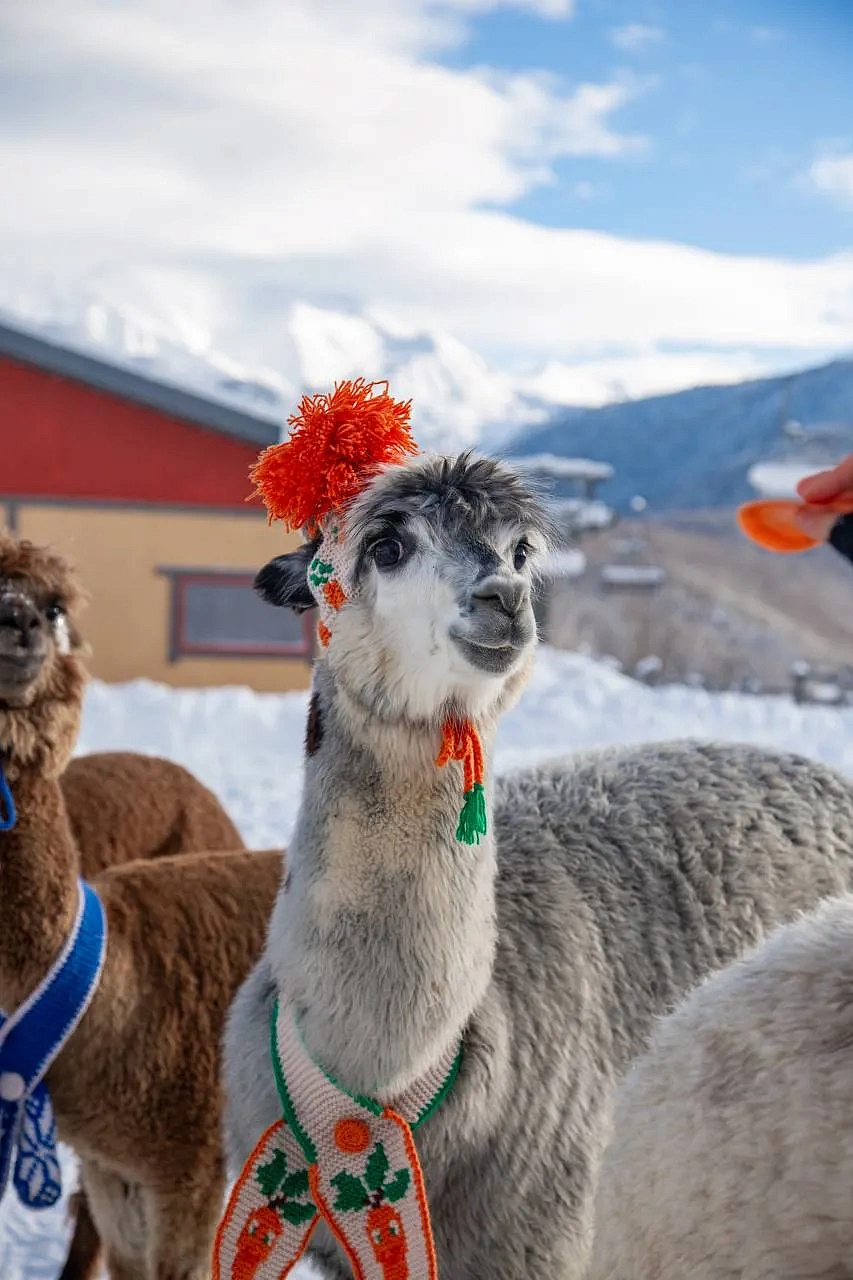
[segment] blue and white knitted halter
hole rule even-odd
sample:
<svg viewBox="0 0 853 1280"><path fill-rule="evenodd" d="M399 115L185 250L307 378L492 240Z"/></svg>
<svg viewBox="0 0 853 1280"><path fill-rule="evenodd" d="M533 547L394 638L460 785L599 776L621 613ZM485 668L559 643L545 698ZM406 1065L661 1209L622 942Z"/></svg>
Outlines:
<svg viewBox="0 0 853 1280"><path fill-rule="evenodd" d="M94 888L79 880L79 905L74 923L63 948L47 975L29 997L9 1017L0 1011L0 1198L6 1189L14 1165L13 1182L20 1200L31 1209L47 1208L61 1196L61 1178L56 1146L56 1124L44 1077L81 1020L97 988L105 958L107 929L104 909ZM15 821L14 806L0 767L0 786L8 815L0 830L10 830ZM0 860L2 856L2 839L0 835Z"/></svg>

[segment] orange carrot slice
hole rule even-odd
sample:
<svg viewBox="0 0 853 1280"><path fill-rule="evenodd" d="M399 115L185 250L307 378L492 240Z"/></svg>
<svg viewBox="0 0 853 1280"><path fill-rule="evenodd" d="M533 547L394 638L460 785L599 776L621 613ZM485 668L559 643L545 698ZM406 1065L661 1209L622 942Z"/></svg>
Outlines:
<svg viewBox="0 0 853 1280"><path fill-rule="evenodd" d="M809 507L816 511L833 513L839 515L853 513L853 495L845 495L830 503L810 504L794 500L772 499L762 499L743 504L737 511L737 520L740 528L751 540L767 550L782 553L796 553L811 549L820 544L819 540L812 537L799 527L795 518L797 513Z"/></svg>

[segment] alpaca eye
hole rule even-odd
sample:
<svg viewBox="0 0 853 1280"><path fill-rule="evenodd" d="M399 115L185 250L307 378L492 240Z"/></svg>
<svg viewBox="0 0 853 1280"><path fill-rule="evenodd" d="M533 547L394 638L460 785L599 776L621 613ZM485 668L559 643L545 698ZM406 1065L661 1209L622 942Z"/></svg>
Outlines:
<svg viewBox="0 0 853 1280"><path fill-rule="evenodd" d="M49 622L53 623L65 616L65 610L60 603L54 602L47 607L45 611L45 616Z"/></svg>
<svg viewBox="0 0 853 1280"><path fill-rule="evenodd" d="M403 558L405 553L403 545L397 538L382 538L373 544L371 548L371 555L378 569L391 569L399 564Z"/></svg>
<svg viewBox="0 0 853 1280"><path fill-rule="evenodd" d="M514 567L518 572L523 568L526 563L531 551L530 545L525 541L521 541L515 548L513 560Z"/></svg>

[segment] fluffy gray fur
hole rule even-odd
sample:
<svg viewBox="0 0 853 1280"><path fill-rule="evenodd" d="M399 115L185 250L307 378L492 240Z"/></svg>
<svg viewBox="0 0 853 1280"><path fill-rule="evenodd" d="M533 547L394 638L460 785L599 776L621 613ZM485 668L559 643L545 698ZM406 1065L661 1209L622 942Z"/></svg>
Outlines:
<svg viewBox="0 0 853 1280"><path fill-rule="evenodd" d="M376 479L351 525L365 538L360 597L340 613L331 647L314 675L323 741L306 762L304 793L289 856L290 884L279 893L264 955L235 1001L226 1034L226 1143L233 1173L242 1165L263 1129L281 1116L269 1059L269 1020L277 987L297 1002L308 1050L350 1089L388 1096L424 1070L460 1034L465 1042L460 1075L449 1098L418 1133L442 1280L529 1280L530 1276L580 1277L589 1251L593 1186L617 1077L646 1041L653 1021L703 975L740 954L777 921L852 883L853 789L832 771L799 758L750 748L675 744L602 752L488 782L491 834L477 847L454 839L460 796L458 766L435 768L439 724L449 711L474 717L488 757L498 716L522 687L532 656L531 570L511 567L519 537L534 545L543 532L531 497L503 466L479 472L476 501L466 499L466 470L440 474L418 459L406 469L430 499L422 505L394 471ZM384 573L371 563L371 539L390 530L401 532L409 549L400 569ZM333 1277L350 1275L328 1234L316 1232L310 1254Z"/></svg>
<svg viewBox="0 0 853 1280"><path fill-rule="evenodd" d="M751 955L709 979L656 1030L651 1046L619 1090L613 1139L605 1155L596 1206L597 1228L592 1277L600 1280L846 1280L853 1275L853 898L846 896L824 904L814 914L779 929Z"/></svg>

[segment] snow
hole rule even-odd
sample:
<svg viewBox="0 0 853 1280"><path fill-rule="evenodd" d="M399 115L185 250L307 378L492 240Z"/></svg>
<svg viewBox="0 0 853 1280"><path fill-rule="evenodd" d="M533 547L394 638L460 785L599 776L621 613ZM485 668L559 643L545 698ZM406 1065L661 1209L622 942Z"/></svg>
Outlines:
<svg viewBox="0 0 853 1280"><path fill-rule="evenodd" d="M621 564L610 564L603 567L601 571L601 580L604 585L610 587L658 587L663 585L666 576L664 570L658 566Z"/></svg>
<svg viewBox="0 0 853 1280"><path fill-rule="evenodd" d="M616 514L613 508L599 500L590 500L569 498L555 501L552 505L555 514L567 527L576 532L608 528L614 523Z"/></svg>
<svg viewBox="0 0 853 1280"><path fill-rule="evenodd" d="M767 365L748 351L718 353L694 351L664 352L656 350L647 354L606 356L577 360L552 360L528 377L523 384L530 394L557 407L599 407L607 404L668 394L693 386L725 385L763 376Z"/></svg>
<svg viewBox="0 0 853 1280"><path fill-rule="evenodd" d="M587 564L586 556L583 551L575 547L565 547L554 551L545 560L542 566L543 577L574 579L582 576L586 570Z"/></svg>
<svg viewBox="0 0 853 1280"><path fill-rule="evenodd" d="M513 464L517 469L535 473L540 473L554 479L603 482L613 478L614 468L608 463L582 458L565 457L551 453L540 453L513 460Z"/></svg>
<svg viewBox="0 0 853 1280"><path fill-rule="evenodd" d="M799 481L821 468L804 461L765 461L753 465L749 470L747 476L749 483L762 497L792 499L797 497L796 487Z"/></svg>
<svg viewBox="0 0 853 1280"><path fill-rule="evenodd" d="M853 776L853 708L798 705L785 698L712 693L675 685L651 688L578 654L560 653L546 648L541 651L535 674L522 702L503 719L498 738L496 766L501 772L569 751L622 742L636 743L685 736L748 742L797 751L832 764ZM288 840L297 810L307 693L270 695L239 688L172 690L143 680L120 686L92 685L87 697L79 750L132 749L165 755L182 763L221 796L248 843L256 847L278 845ZM64 1254L66 1233L63 1205L40 1214L25 1213L12 1196L0 1202L0 1276L5 1280L56 1280ZM66 1187L73 1185L73 1157L63 1151Z"/></svg>

